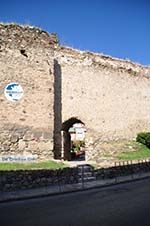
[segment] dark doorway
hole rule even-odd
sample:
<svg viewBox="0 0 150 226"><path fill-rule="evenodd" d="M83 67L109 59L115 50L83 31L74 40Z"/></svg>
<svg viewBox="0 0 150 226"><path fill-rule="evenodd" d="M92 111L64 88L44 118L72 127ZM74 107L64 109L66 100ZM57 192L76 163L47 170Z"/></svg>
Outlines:
<svg viewBox="0 0 150 226"><path fill-rule="evenodd" d="M62 124L62 157L63 159L71 161L72 160L76 160L80 161L81 160L85 160L85 132L86 132L84 123L79 119L74 117L66 121Z"/></svg>

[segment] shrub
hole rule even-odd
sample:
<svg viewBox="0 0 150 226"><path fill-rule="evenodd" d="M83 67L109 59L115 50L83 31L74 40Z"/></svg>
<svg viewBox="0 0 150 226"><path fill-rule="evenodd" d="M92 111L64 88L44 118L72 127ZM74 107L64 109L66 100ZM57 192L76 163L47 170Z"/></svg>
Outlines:
<svg viewBox="0 0 150 226"><path fill-rule="evenodd" d="M142 132L138 134L136 140L136 141L145 145L149 148L150 148L150 132Z"/></svg>

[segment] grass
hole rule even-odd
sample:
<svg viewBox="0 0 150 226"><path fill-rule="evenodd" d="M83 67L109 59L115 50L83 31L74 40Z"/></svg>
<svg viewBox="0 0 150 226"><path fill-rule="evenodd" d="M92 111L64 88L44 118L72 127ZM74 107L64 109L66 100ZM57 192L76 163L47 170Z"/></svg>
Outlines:
<svg viewBox="0 0 150 226"><path fill-rule="evenodd" d="M6 171L15 170L28 170L45 169L57 169L66 167L65 164L64 164L60 162L48 161L43 161L45 162L41 162L35 163L37 162L27 163L14 163L16 162L10 163L0 163L0 170L4 171L8 170Z"/></svg>
<svg viewBox="0 0 150 226"><path fill-rule="evenodd" d="M145 145L137 143L137 145L136 150L132 151L123 152L117 155L117 158L120 160L126 161L129 160L137 160L141 159L150 158L150 149L145 146Z"/></svg>

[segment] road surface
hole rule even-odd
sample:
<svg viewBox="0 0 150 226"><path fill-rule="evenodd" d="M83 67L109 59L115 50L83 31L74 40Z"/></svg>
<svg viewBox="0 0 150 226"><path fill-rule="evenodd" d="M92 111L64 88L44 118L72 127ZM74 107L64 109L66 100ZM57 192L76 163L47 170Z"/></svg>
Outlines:
<svg viewBox="0 0 150 226"><path fill-rule="evenodd" d="M95 189L90 190L86 191L41 198L28 200L5 203L0 203L0 226L108 226L112 225L119 226L150 226L150 179L146 179L140 181L112 186L107 188Z"/></svg>

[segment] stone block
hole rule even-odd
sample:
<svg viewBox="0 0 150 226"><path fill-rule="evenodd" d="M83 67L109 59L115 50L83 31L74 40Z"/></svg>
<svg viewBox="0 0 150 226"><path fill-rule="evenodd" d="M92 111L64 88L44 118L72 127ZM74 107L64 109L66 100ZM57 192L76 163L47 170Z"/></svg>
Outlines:
<svg viewBox="0 0 150 226"><path fill-rule="evenodd" d="M21 151L25 149L26 147L26 142L25 141L21 139L20 141L19 139L18 146L19 150L21 150Z"/></svg>
<svg viewBox="0 0 150 226"><path fill-rule="evenodd" d="M16 133L19 138L23 138L23 137L25 134L27 129L23 128L19 128L15 129L15 135Z"/></svg>
<svg viewBox="0 0 150 226"><path fill-rule="evenodd" d="M19 139L18 136L15 135L10 137L12 138L10 139L11 143L17 143Z"/></svg>
<svg viewBox="0 0 150 226"><path fill-rule="evenodd" d="M44 132L43 135L43 139L48 140L52 138L52 134L49 132Z"/></svg>
<svg viewBox="0 0 150 226"><path fill-rule="evenodd" d="M28 150L33 151L38 151L36 150L40 147L38 147L38 142L37 142L33 140L34 141L30 141L28 144Z"/></svg>
<svg viewBox="0 0 150 226"><path fill-rule="evenodd" d="M3 144L4 145L10 146L11 145L11 141L7 140L5 140Z"/></svg>
<svg viewBox="0 0 150 226"><path fill-rule="evenodd" d="M38 143L38 147L40 151L52 150L53 148L53 144L49 141L47 142L42 142Z"/></svg>
<svg viewBox="0 0 150 226"><path fill-rule="evenodd" d="M6 145L3 145L2 148L3 151L9 151L10 150L10 146Z"/></svg>
<svg viewBox="0 0 150 226"><path fill-rule="evenodd" d="M40 131L35 131L37 132L34 132L33 136L35 140L36 138L36 140L41 138L42 136L42 132Z"/></svg>
<svg viewBox="0 0 150 226"><path fill-rule="evenodd" d="M31 132L27 132L24 136L23 139L24 141L28 141L33 139L33 136Z"/></svg>

